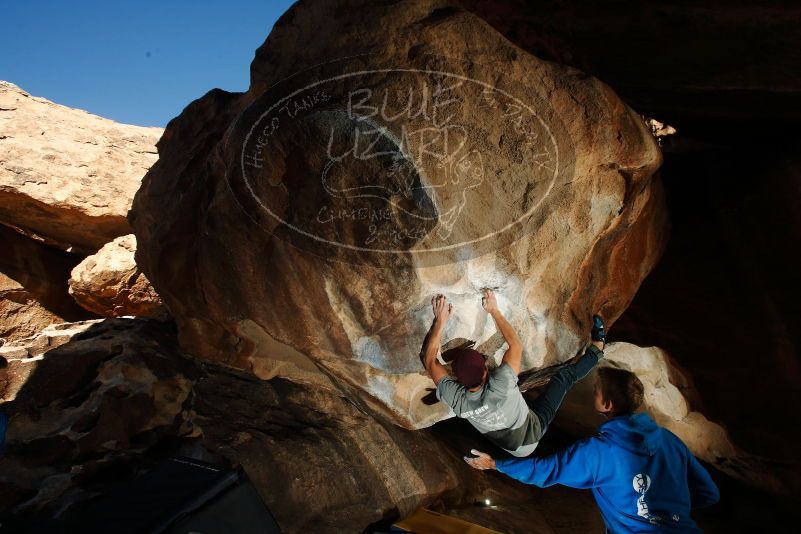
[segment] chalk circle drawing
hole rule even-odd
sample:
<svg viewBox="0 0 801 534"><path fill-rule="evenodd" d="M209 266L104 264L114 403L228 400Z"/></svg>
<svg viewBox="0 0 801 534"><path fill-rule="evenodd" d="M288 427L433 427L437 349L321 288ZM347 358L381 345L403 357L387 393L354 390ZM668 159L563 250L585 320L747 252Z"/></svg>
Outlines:
<svg viewBox="0 0 801 534"><path fill-rule="evenodd" d="M544 99L528 105L508 92L487 83L455 73L420 69L377 69L344 73L311 80L304 78L302 87L289 87L279 95L253 103L248 115L255 118L243 135L239 160L241 187L233 188L249 198L246 206L255 206L278 224L305 238L310 248L332 247L377 254L421 254L466 249L473 251L502 244L497 238L532 217L572 161L570 144L554 112L543 113ZM506 142L506 157L494 157L501 143ZM502 173L515 173L523 178L504 181ZM521 190L492 190L499 184L508 189L510 183ZM487 139L488 131L495 131L496 140ZM491 122L495 128L481 128ZM471 202L481 203L469 210ZM486 114L478 121L476 113Z"/></svg>

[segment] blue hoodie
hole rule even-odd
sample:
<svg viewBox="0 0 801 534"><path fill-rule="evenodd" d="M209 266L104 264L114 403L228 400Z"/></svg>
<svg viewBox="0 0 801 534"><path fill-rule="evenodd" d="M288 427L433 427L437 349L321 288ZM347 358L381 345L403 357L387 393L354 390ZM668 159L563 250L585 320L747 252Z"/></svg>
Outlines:
<svg viewBox="0 0 801 534"><path fill-rule="evenodd" d="M561 452L547 457L498 460L495 465L499 471L525 483L545 487L557 484L578 488L591 488L608 530L614 534L632 532L701 532L690 516L690 509L711 505L719 501L719 491L707 471L696 459L680 439L669 431L660 427L644 412L628 416L615 417L601 425L597 436L579 441Z"/></svg>

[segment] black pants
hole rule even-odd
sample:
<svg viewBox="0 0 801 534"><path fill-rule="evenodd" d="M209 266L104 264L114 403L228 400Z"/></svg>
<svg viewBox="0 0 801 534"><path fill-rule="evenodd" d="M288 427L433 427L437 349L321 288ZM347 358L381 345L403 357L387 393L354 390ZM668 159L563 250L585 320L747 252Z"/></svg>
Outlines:
<svg viewBox="0 0 801 534"><path fill-rule="evenodd" d="M585 377L592 369L603 355L601 350L591 344L579 360L574 364L565 366L552 376L550 381L537 398L529 403L529 407L538 417L541 423L541 437L545 432L553 419L566 394L576 382Z"/></svg>

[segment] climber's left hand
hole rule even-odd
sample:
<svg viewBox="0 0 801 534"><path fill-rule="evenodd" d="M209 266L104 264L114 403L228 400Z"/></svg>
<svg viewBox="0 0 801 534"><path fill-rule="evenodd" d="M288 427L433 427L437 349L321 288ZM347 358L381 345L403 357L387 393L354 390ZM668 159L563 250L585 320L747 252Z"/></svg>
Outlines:
<svg viewBox="0 0 801 534"><path fill-rule="evenodd" d="M453 305L449 303L444 295L439 294L432 298L432 308L435 318L435 322L443 326L446 324L453 312Z"/></svg>

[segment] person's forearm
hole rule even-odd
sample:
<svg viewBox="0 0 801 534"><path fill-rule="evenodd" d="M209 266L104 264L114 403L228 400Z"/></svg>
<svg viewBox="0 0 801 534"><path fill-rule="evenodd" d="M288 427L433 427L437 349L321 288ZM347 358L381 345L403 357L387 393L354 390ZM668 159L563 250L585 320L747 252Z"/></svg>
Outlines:
<svg viewBox="0 0 801 534"><path fill-rule="evenodd" d="M500 332L510 347L515 346L523 346L515 331L503 316L499 310L494 310L490 313L493 318Z"/></svg>
<svg viewBox="0 0 801 534"><path fill-rule="evenodd" d="M444 325L439 322L435 319L433 322L425 339L422 353L423 357L423 363L426 369L430 368L438 353L441 342L442 333Z"/></svg>
<svg viewBox="0 0 801 534"><path fill-rule="evenodd" d="M521 482L528 484L536 484L536 458L532 457L525 458L514 458L502 460L495 460L493 468L504 474Z"/></svg>

